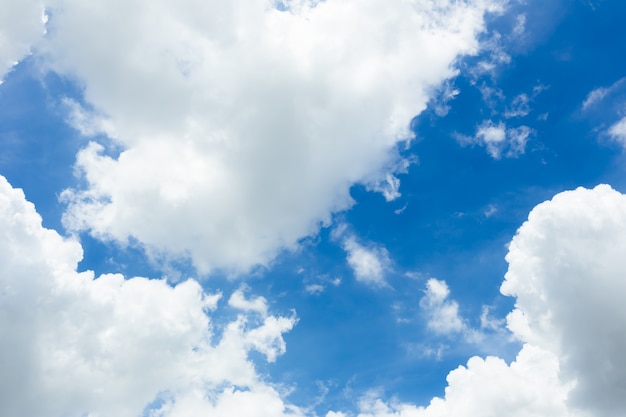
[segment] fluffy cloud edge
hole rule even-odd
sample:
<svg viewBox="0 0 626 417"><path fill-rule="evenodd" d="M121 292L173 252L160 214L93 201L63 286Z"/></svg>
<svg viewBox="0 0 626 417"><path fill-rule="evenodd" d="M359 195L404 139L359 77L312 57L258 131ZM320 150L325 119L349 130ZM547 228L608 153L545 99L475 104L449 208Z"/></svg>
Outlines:
<svg viewBox="0 0 626 417"><path fill-rule="evenodd" d="M256 265L267 265L283 250L296 249L301 238L314 234L331 220L331 214L349 209L353 203L350 186L361 183L390 201L400 197L398 175L411 163L400 156L398 146L411 138L410 121L425 108L433 89L456 74L457 57L477 53L481 46L477 37L485 30L484 15L501 10L502 0L415 2L371 0L361 1L291 2L282 12L271 2L248 4L242 0L229 4L208 1L193 14L170 9L166 2L137 2L117 24L119 30L105 42L93 34L108 26L109 5L98 14L74 0L59 0L51 3L51 34L39 45L43 66L84 84L84 106L67 98L70 122L86 136L103 133L124 150L117 156L108 155L105 144L90 144L77 155L77 171L88 186L65 191L64 198L67 208L64 224L71 231L88 232L100 240L139 241L156 262L188 256L201 274L223 269L241 273ZM213 24L197 25L200 16ZM229 24L214 20L223 15Z"/></svg>
<svg viewBox="0 0 626 417"><path fill-rule="evenodd" d="M601 415L618 417L624 414L626 406L623 396L624 362L622 353L626 348L626 339L623 332L626 316L621 306L626 287L623 271L626 267L623 254L626 249L626 196L607 185L600 185L592 189L581 188L560 193L535 207L510 243L506 260L510 264L500 291L516 298L515 308L507 317L507 327L524 344L515 360L509 364L495 356L469 358L467 364L449 372L444 396L434 398L429 405L422 407L392 399L385 401L375 392L363 397L357 413L329 412L325 417L445 417L464 415L484 417L498 415L517 417L539 416L582 417ZM421 304L431 310L450 302L448 286L441 281L432 279ZM456 320L457 325L447 327L453 332L461 326Z"/></svg>
<svg viewBox="0 0 626 417"><path fill-rule="evenodd" d="M301 416L304 412L283 400L284 392L258 375L248 355L251 350L259 351L270 363L286 351L282 335L292 329L297 318L270 315L262 298L246 300L238 289L231 297L230 304L243 312L216 334L212 318L222 294L206 294L197 281L191 279L172 286L163 279L126 278L119 274L105 274L97 277L90 271L77 273L77 265L82 257L82 246L72 238L63 238L56 231L44 228L33 204L27 201L22 190L12 188L5 178L0 176L0 298L0 325L3 335L0 345L0 360L5 364L1 380L0 410L3 415L114 415L122 417L135 417L143 412L153 416L181 416L205 412L247 416Z"/></svg>

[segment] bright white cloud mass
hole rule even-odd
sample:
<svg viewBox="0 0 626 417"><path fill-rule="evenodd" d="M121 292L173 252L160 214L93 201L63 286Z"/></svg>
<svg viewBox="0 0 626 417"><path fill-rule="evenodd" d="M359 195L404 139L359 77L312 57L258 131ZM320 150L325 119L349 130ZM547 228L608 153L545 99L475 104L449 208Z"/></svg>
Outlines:
<svg viewBox="0 0 626 417"><path fill-rule="evenodd" d="M85 107L75 103L71 120L82 133L105 133L123 151L113 157L94 141L78 155L77 168L87 187L68 190L63 197L69 207L64 220L69 230L89 230L95 237L126 242L131 237L144 244L155 257L188 255L203 273L219 267L243 271L256 264L267 264L281 248L295 248L296 242L329 222L332 212L348 209L353 203L348 190L354 183L385 184L392 173L405 168L396 144L411 139L410 120L425 108L431 90L456 73L453 64L459 55L476 53L485 11L495 9L495 2L372 0L362 1L286 2L287 10L279 11L271 1L198 2L134 1L119 16L117 2L101 3L99 7L76 0L53 2L48 36L38 45L50 69L77 79L85 88ZM397 190L380 189L391 199ZM113 20L117 29L104 38Z"/></svg>
<svg viewBox="0 0 626 417"><path fill-rule="evenodd" d="M139 277L129 278L113 274L95 277L91 271L78 273L76 269L83 253L77 241L64 239L54 231L42 227L40 217L21 191L11 188L4 178L0 178L0 284L1 292L0 314L2 375L0 379L0 413L4 416L138 416L149 404L158 401L152 416L225 415L258 416L297 416L303 413L282 402L279 391L261 380L248 356L250 350L255 349L272 361L285 350L282 334L292 328L296 318L263 315L260 319L245 314L251 310L258 310L259 299L245 302L240 291L232 295L229 304L243 311L236 320L226 325L216 342L210 314L217 308L221 294L205 294L197 282L189 280L172 287L163 280L151 280Z"/></svg>
<svg viewBox="0 0 626 417"><path fill-rule="evenodd" d="M272 361L286 349L281 335L293 327L295 318L269 316L264 298L246 299L241 288L231 295L228 305L243 311L236 320L227 325L216 342L210 315L218 306L221 294L206 294L193 279L172 287L163 280L106 275L95 278L92 272L75 271L82 252L79 244L41 226L41 219L21 192L2 179L0 196L2 301L0 308L3 337L0 346L3 366L2 415L99 415L136 416L157 399L151 416L219 415L266 416L307 415L304 411L283 401L279 389L261 381L246 354L253 348ZM623 415L626 405L623 397L626 341L623 329L626 317L619 301L626 292L624 253L626 249L626 196L603 184L592 190L582 188L562 193L536 207L510 244L507 260L510 265L501 291L516 298L515 308L508 317L508 327L525 345L511 365L496 357L474 358L449 374L445 397L433 399L427 407L381 401L372 394L361 399L358 416L452 416L468 413L473 416L548 416ZM448 332L464 330L456 302L447 301L449 290L444 281L430 279L423 304L434 311L435 330ZM327 417L349 415L339 411L329 412Z"/></svg>
<svg viewBox="0 0 626 417"><path fill-rule="evenodd" d="M44 33L44 24L45 18L43 5L40 1L26 0L18 2L10 0L2 0L0 3L0 35L0 85L5 74L27 54L31 51L31 45L40 39Z"/></svg>
<svg viewBox="0 0 626 417"><path fill-rule="evenodd" d="M509 330L525 344L513 363L507 365L503 360L493 357L470 359L465 367L460 367L448 374L445 398L435 398L427 408L421 408L406 404L386 404L376 399L369 399L361 404L360 417L397 416L406 417L471 415L476 416L621 416L626 410L624 375L626 366L622 352L626 351L626 312L620 306L620 301L626 292L625 264L626 238L626 196L605 185L600 185L592 190L581 188L559 194L552 199L535 207L510 244L507 259L509 266L501 291L516 298L516 307L507 317ZM451 302L444 303L449 291L444 282L430 279L425 299L427 306L439 305L433 316L440 331L461 331L463 324L457 314L458 306Z"/></svg>
<svg viewBox="0 0 626 417"><path fill-rule="evenodd" d="M572 6L558 0L546 4L519 0L131 0L0 0L0 417L459 417L623 417L626 413L626 312L621 303L626 291L626 168L621 144L626 143L624 76L612 47L588 46L559 22L570 6L596 37L626 8L585 2ZM51 149L66 153L76 134L71 163L56 162ZM574 72L590 62L605 70Z"/></svg>

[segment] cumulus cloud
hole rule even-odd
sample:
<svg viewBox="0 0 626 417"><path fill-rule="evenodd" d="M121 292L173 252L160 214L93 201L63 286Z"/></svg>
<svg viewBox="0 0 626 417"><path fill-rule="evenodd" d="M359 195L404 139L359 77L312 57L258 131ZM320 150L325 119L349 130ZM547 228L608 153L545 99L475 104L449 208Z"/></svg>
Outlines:
<svg viewBox="0 0 626 417"><path fill-rule="evenodd" d="M475 356L469 360L467 365L450 372L447 378L448 384L444 398L434 398L427 407L420 407L410 404L395 402L387 403L374 396L367 397L361 402L358 417L441 417L466 416L487 417L504 415L514 417L548 416L561 417L577 417L583 415L567 409L564 403L568 390L568 386L561 384L558 377L558 363L552 354L537 348L525 346L514 361L509 365L502 359L494 357L480 358Z"/></svg>
<svg viewBox="0 0 626 417"><path fill-rule="evenodd" d="M484 120L478 127L474 136L469 136L458 134L454 136L462 146L475 145L484 146L491 157L495 159L501 159L503 155L508 158L515 158L525 153L526 145L530 137L534 134L534 130L524 125L512 128L508 128L504 122L495 123L490 120Z"/></svg>
<svg viewBox="0 0 626 417"><path fill-rule="evenodd" d="M420 301L420 307L425 310L428 315L427 327L438 333L443 334L457 333L462 331L467 327L459 315L459 307L456 301L448 299L450 292L446 282L432 278L426 282L426 291L424 296Z"/></svg>
<svg viewBox="0 0 626 417"><path fill-rule="evenodd" d="M357 281L374 286L384 286L388 285L385 278L385 272L389 269L390 261L388 251L383 247L371 244L366 247L359 243L354 235L348 235L343 239L342 246L346 252L348 265L352 268L354 274Z"/></svg>
<svg viewBox="0 0 626 417"><path fill-rule="evenodd" d="M571 403L590 410L594 415L619 416L626 414L626 398L624 398L626 359L623 354L626 349L626 312L621 306L623 296L626 292L626 280L623 272L626 267L626 196L604 184L590 190L581 188L559 194L551 200L536 207L511 243L507 259L509 266L501 291L516 298L516 308L508 317L508 327L524 341L551 351L557 355L563 376L578 381L571 393Z"/></svg>
<svg viewBox="0 0 626 417"><path fill-rule="evenodd" d="M432 91L456 73L454 65L460 55L477 53L485 12L498 10L500 0L438 1L367 0L287 1L230 1L106 1L95 7L78 0L50 0L49 34L37 49L45 67L84 85L84 97L69 99L69 121L85 135L105 133L121 153L110 152L110 143L91 143L78 154L76 168L86 187L68 190L63 197L68 206L64 225L72 231L88 231L100 240L140 241L155 260L179 256L190 257L202 273L222 268L244 271L256 264L267 264L280 250L294 248L298 240L330 222L331 214L351 207L350 186L358 182L382 193L388 201L398 197L399 183L393 175L404 165L396 145L412 138L409 121L424 109Z"/></svg>
<svg viewBox="0 0 626 417"><path fill-rule="evenodd" d="M460 315L458 302L450 298L450 289L445 281L431 278L426 283L425 295L421 298L419 303L420 307L427 317L427 328L439 335L446 336L461 335L468 342L474 343L482 340L484 335L479 331L471 327L466 320ZM441 349L439 349L436 356L441 357Z"/></svg>
<svg viewBox="0 0 626 417"><path fill-rule="evenodd" d="M0 33L0 84L2 84L3 79L7 72L25 56L30 53L32 44L39 40L42 36L45 30L46 17L44 13L44 7L42 1L36 0L24 0L20 1L6 0L0 0Z"/></svg>
<svg viewBox="0 0 626 417"><path fill-rule="evenodd" d="M358 417L446 417L464 415L483 417L504 415L516 417L545 416L572 417L608 416L613 417L623 416L626 412L624 393L626 376L626 360L623 354L626 349L626 311L622 307L623 296L626 292L626 257L626 196L603 184L593 189L582 188L561 193L534 208L511 242L506 260L510 264L500 291L516 298L515 308L507 317L507 327L524 344L515 360L509 364L497 357L472 357L467 364L449 372L444 397L433 399L426 408L396 401L384 401L376 394L365 396L361 402ZM430 280L425 298L427 304L443 305L450 291L443 281ZM462 326L456 307L450 305L442 328L457 332ZM488 310L484 310L481 319L485 327L500 327L499 323L488 317ZM348 414L327 414L331 416Z"/></svg>
<svg viewBox="0 0 626 417"><path fill-rule="evenodd" d="M506 118L525 117L530 113L531 109L530 105L531 99L527 94L523 93L515 97L512 101L510 105L504 113L504 117Z"/></svg>
<svg viewBox="0 0 626 417"><path fill-rule="evenodd" d="M171 286L164 280L154 280L138 277L128 279L118 274L108 274L95 277L92 271L76 272L77 264L82 256L81 246L75 240L63 238L54 231L42 227L40 217L21 191L10 186L4 177L0 177L0 337L0 362L3 366L0 381L0 414L6 416L79 416L90 415L135 417L148 410L151 416L227 415L250 416L302 416L300 410L284 402L278 389L263 381L248 358L249 350L257 350L271 362L286 349L281 335L295 325L295 317L241 315L226 326L218 337L214 334L211 316L218 305L220 294L206 294L195 280L190 280ZM235 292L231 304L242 304ZM257 310L258 298L248 302Z"/></svg>
<svg viewBox="0 0 626 417"><path fill-rule="evenodd" d="M246 298L244 292L248 288L244 285L234 292L229 299L228 303L230 306L246 312L256 312L264 317L267 315L268 309L267 302L265 298L261 296L256 297L248 299Z"/></svg>
<svg viewBox="0 0 626 417"><path fill-rule="evenodd" d="M325 286L324 286L320 284L310 284L305 286L305 291L310 294L313 295L318 295L325 291Z"/></svg>

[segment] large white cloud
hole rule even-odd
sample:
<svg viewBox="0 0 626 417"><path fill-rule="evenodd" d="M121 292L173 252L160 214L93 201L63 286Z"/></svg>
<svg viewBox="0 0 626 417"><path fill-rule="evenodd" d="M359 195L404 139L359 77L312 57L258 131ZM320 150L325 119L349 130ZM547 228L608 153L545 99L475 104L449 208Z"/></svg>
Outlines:
<svg viewBox="0 0 626 417"><path fill-rule="evenodd" d="M3 79L7 72L25 56L30 53L32 45L41 38L44 32L44 7L41 0L23 0L19 1L9 0L0 0L0 84L2 84Z"/></svg>
<svg viewBox="0 0 626 417"><path fill-rule="evenodd" d="M275 1L111 0L86 3L79 0L50 0L49 34L38 49L51 69L76 78L84 87L85 107L67 99L71 122L85 134L107 133L124 151L118 156L109 156L100 145L90 144L78 156L77 166L87 187L66 192L68 207L65 223L71 230L88 230L97 237L125 242L131 237L143 243L152 255L189 255L202 273L217 268L241 270L270 261L282 248L293 248L299 239L316 231L335 212L352 206L349 187L360 182L392 199L398 196L398 181L389 175L407 168L398 154L397 143L411 138L410 120L425 108L432 89L456 73L453 65L460 55L476 53L485 11L495 9L500 0L367 0L285 1L279 8Z"/></svg>
<svg viewBox="0 0 626 417"><path fill-rule="evenodd" d="M622 416L626 413L626 355L626 311L622 306L626 285L626 196L604 184L590 190L581 188L557 195L551 200L536 207L511 243L507 259L510 265L501 292L516 297L516 309L508 316L509 327L523 340L554 352L559 358L560 367L564 377L576 379L577 383L571 394L572 403L591 410L595 415Z"/></svg>
<svg viewBox="0 0 626 417"><path fill-rule="evenodd" d="M77 241L64 239L54 231L43 228L33 205L26 201L21 190L14 189L0 176L0 335L0 415L32 417L39 416L138 416L152 402L155 416L218 415L257 416L300 416L301 411L283 401L278 389L261 380L247 354L254 348L272 361L286 349L281 335L292 328L296 318L267 315L247 314L246 301L240 292L235 292L233 307L243 306L242 313L218 335L212 330L211 313L217 306L220 294L205 294L196 281L190 280L171 287L165 280L129 279L112 274L95 277L91 271L77 273L76 268L83 251Z"/></svg>
<svg viewBox="0 0 626 417"><path fill-rule="evenodd" d="M614 417L626 415L626 356L626 310L622 307L626 290L626 196L603 184L592 189L581 188L561 193L534 208L511 242L507 256L509 268L501 288L503 294L516 297L515 309L507 316L509 330L524 344L515 361L509 364L497 357L474 357L448 375L448 385L443 398L434 398L426 408L400 402L384 402L376 395L367 395L361 403L358 417L447 417L463 415L479 417L511 416L516 417L553 417L604 416ZM428 299L446 300L448 290L438 281L430 281ZM326 417L346 417L344 413L330 412Z"/></svg>
<svg viewBox="0 0 626 417"><path fill-rule="evenodd" d="M525 345L514 362L509 365L502 359L494 357L480 358L475 356L469 360L467 365L450 372L447 378L448 384L444 398L434 398L427 407L420 407L410 404L395 402L387 403L382 401L374 395L367 395L360 403L358 417L450 417L457 416L490 417L508 416L515 417L573 417L582 415L567 409L565 401L569 387L561 383L558 377L558 364L555 357L549 352ZM332 413L326 417L333 417Z"/></svg>

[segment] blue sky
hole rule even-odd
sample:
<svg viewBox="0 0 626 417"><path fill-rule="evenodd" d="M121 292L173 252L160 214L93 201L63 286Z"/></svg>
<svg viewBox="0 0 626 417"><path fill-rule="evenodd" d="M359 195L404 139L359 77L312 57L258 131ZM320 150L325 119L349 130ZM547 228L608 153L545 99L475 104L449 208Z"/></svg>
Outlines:
<svg viewBox="0 0 626 417"><path fill-rule="evenodd" d="M626 292L623 251L626 247L626 60L625 3L613 0L536 1L496 0L439 1L367 0L194 2L107 2L86 5L74 0L28 1L0 0L0 107L0 242L0 414L10 416L315 416L336 417L531 416L622 416L626 411L623 380L626 318L620 300Z"/></svg>

